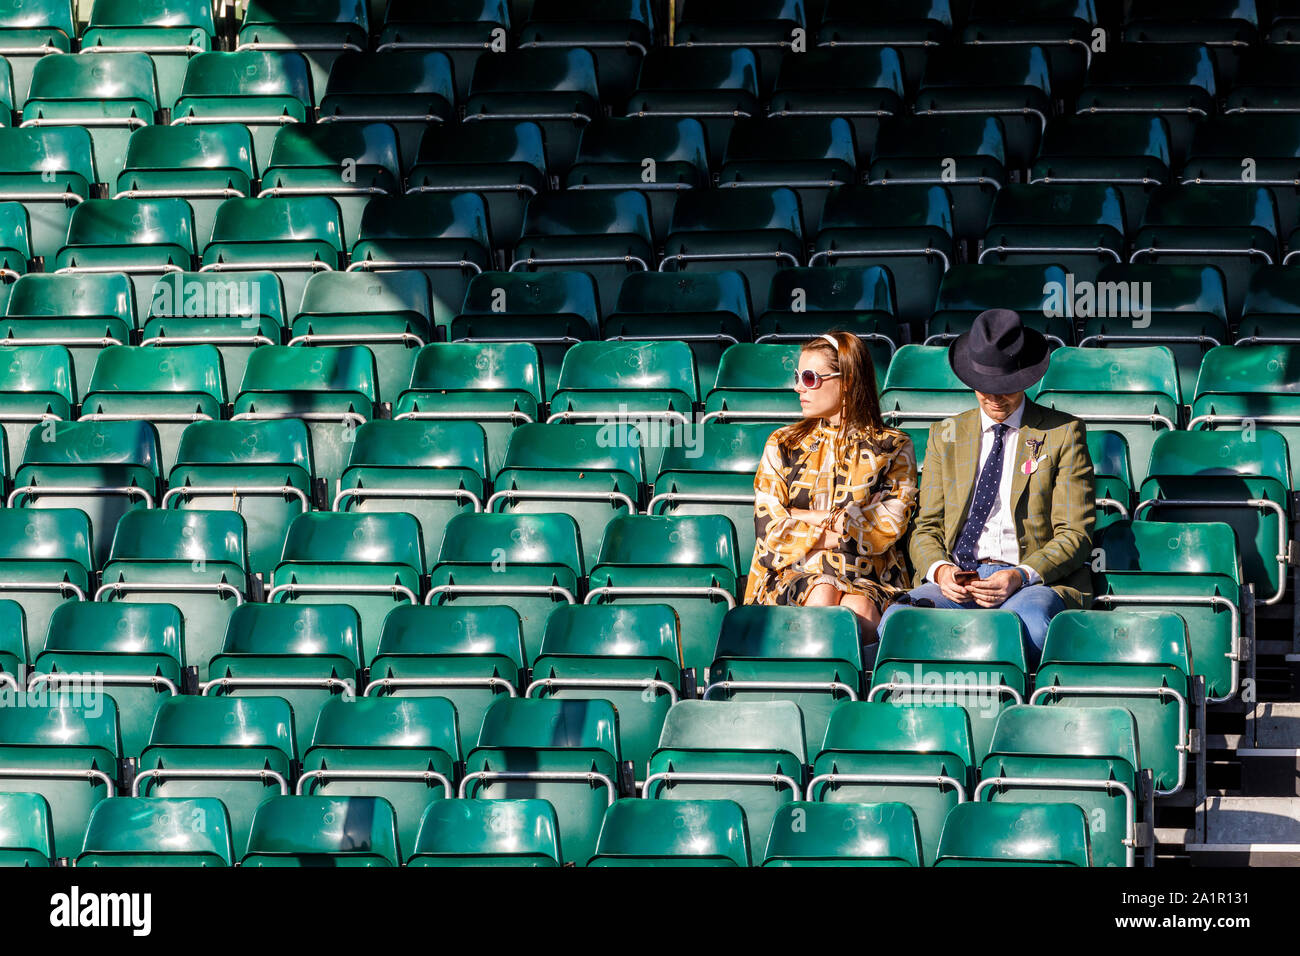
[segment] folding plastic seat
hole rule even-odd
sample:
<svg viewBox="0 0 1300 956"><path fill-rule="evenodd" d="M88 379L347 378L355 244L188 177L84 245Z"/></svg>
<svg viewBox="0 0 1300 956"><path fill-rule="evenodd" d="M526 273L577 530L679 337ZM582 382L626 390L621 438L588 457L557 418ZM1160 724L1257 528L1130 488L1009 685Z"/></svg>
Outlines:
<svg viewBox="0 0 1300 956"><path fill-rule="evenodd" d="M572 165L583 126L602 115L595 60L588 50L581 48L536 48L516 50L479 58L475 65L465 106L464 122L495 122L525 120L537 122L542 128L549 160L554 168L565 169Z"/></svg>
<svg viewBox="0 0 1300 956"><path fill-rule="evenodd" d="M1214 60L1206 45L1192 43L1150 44L1118 43L1094 59L1076 103L1076 114L1138 115L1164 118L1169 132L1170 156L1175 166L1180 166L1187 152L1196 123L1215 112L1215 101L1218 91Z"/></svg>
<svg viewBox="0 0 1300 956"><path fill-rule="evenodd" d="M428 280L423 273L414 270L399 272L324 272L311 276L304 289L302 304L290 327L290 345L364 345L375 356L379 396L391 401L410 383L415 357L419 349L435 337L430 317L434 310Z"/></svg>
<svg viewBox="0 0 1300 956"><path fill-rule="evenodd" d="M970 712L974 753L982 757L986 752L1000 713L1028 699L1028 681L1023 624L1010 612L902 608L893 615L882 633L867 700L920 705L963 705Z"/></svg>
<svg viewBox="0 0 1300 956"><path fill-rule="evenodd" d="M29 658L24 609L16 600L0 600L0 692L5 689L20 690L25 687Z"/></svg>
<svg viewBox="0 0 1300 956"><path fill-rule="evenodd" d="M370 679L365 692L366 697L416 698L427 697L447 698L454 705L462 739L475 740L485 712L498 696L520 696L529 659L525 655L519 613L498 598L498 604L485 606L428 606L396 608L386 616L369 669Z"/></svg>
<svg viewBox="0 0 1300 956"><path fill-rule="evenodd" d="M408 194L416 194L470 191L480 194L487 205L496 249L511 248L521 234L524 212L528 199L549 188L546 155L541 129L534 121L495 122L443 127L431 125L421 138L418 153L407 177Z"/></svg>
<svg viewBox="0 0 1300 956"><path fill-rule="evenodd" d="M1012 184L1000 189L991 210L989 224L983 240L978 262L1059 264L1081 279L1095 281L1097 272L1106 264L1123 262L1125 218L1122 196L1116 187L1102 184L1038 184L1033 186Z"/></svg>
<svg viewBox="0 0 1300 956"><path fill-rule="evenodd" d="M106 799L97 804L90 816L82 849L75 862L76 867L228 867L234 865L229 816L220 800L213 798L144 798L123 796Z"/></svg>
<svg viewBox="0 0 1300 956"><path fill-rule="evenodd" d="M739 343L728 348L722 355L714 387L705 396L702 424L714 421L757 421L781 424L800 418L798 399L793 386L798 366L799 345Z"/></svg>
<svg viewBox="0 0 1300 956"><path fill-rule="evenodd" d="M1010 164L1002 119L998 116L953 114L947 115L926 114L900 118L882 126L871 159L867 180L871 185L897 186L905 184L943 186L948 190L952 204L952 234L960 239L974 241L983 236L993 200L1000 187L1008 182ZM924 222L908 222L911 226L930 225L929 218Z"/></svg>
<svg viewBox="0 0 1300 956"><path fill-rule="evenodd" d="M34 508L64 507L70 498L89 516L95 529L96 558L100 564L107 559L116 521L129 510L154 507L161 497L160 453L157 431L150 423L139 421L87 422L49 421L29 434L21 466L17 467L7 505Z"/></svg>
<svg viewBox="0 0 1300 956"><path fill-rule="evenodd" d="M802 715L805 739L823 740L830 717L843 702L858 699L862 688L863 664L856 621L836 609L827 612L806 608L743 606L729 611L723 620L703 698L733 700L789 700L797 704Z"/></svg>
<svg viewBox="0 0 1300 956"><path fill-rule="evenodd" d="M487 449L482 427L473 421L437 422L409 420L395 421L372 421L358 428L333 506L334 511L361 512L405 512L415 516L423 532L426 564L433 565L444 525L455 514L480 511L487 496Z"/></svg>
<svg viewBox="0 0 1300 956"><path fill-rule="evenodd" d="M158 279L152 290L141 333L143 346L211 344L220 352L228 386L242 382L251 350L262 345L279 344L286 324L284 298L279 279L270 271L192 273L169 273Z"/></svg>
<svg viewBox="0 0 1300 956"><path fill-rule="evenodd" d="M641 488L645 485L645 465L637 433L632 426L620 423L560 425L525 424L513 431L502 468L493 479L493 492L484 510L517 514L562 512L573 516L579 529L586 566L593 565L598 555L604 528L610 519L620 514L638 514Z"/></svg>
<svg viewBox="0 0 1300 956"><path fill-rule="evenodd" d="M116 795L121 750L117 708L111 695L97 691L71 690L59 693L44 692L22 693L3 692L4 707L0 707L0 778L7 793L39 793L48 804L53 835L51 859L72 857L79 851L89 815L99 800Z"/></svg>
<svg viewBox="0 0 1300 956"><path fill-rule="evenodd" d="M229 833L236 855L241 855L247 846L250 826L257 807L273 795L289 795L291 770L296 757L294 715L287 701L279 697L217 697L184 696L167 699L158 709L147 747L141 756L131 795L155 798L218 798L229 814Z"/></svg>
<svg viewBox="0 0 1300 956"><path fill-rule="evenodd" d="M1143 769L1151 771L1155 796L1170 796L1181 791L1188 780L1188 763L1197 733L1204 733L1204 703L1198 704L1186 623L1177 613L1142 611L1066 611L1053 618L1029 703L1075 707L1124 706L1136 719L1143 748Z"/></svg>
<svg viewBox="0 0 1300 956"><path fill-rule="evenodd" d="M1121 39L1126 43L1147 45L1193 42L1205 44L1210 51L1218 72L1226 84L1231 82L1237 71L1243 48L1257 45L1260 38L1259 25L1254 2L1239 3L1234 0L1201 0L1178 7L1176 14L1168 5L1157 0L1136 0L1127 12Z"/></svg>
<svg viewBox="0 0 1300 956"><path fill-rule="evenodd" d="M624 799L616 802L606 811L595 852L587 866L601 867L750 867L750 850L744 810L733 800L675 800L670 803L653 800Z"/></svg>
<svg viewBox="0 0 1300 956"><path fill-rule="evenodd" d="M869 187L838 187L829 193L809 266L886 267L894 279L898 317L917 333L931 314L942 276L957 259L954 237L952 198L944 185L891 185L887 188Z"/></svg>
<svg viewBox="0 0 1300 956"><path fill-rule="evenodd" d="M179 609L169 604L144 605L119 603L67 602L54 610L42 649L34 658L27 686L34 692L43 688L45 693L111 694L119 713L122 755L135 758L146 745L157 707L165 697L181 694L184 684L182 672L185 665L183 623Z"/></svg>
<svg viewBox="0 0 1300 956"><path fill-rule="evenodd" d="M86 129L77 125L18 129L0 128L0 200L22 202L28 214L30 251L33 257L53 257L66 240L68 224L73 208L90 197L93 184L98 181L90 136ZM0 41L6 33L0 28Z"/></svg>
<svg viewBox="0 0 1300 956"><path fill-rule="evenodd" d="M386 613L403 602L414 605L420 601L425 566L423 545L418 522L407 513L363 514L317 512L299 515L288 527L281 561L275 568L266 601L296 604L331 604L345 600L360 617L363 635L377 636Z"/></svg>
<svg viewBox="0 0 1300 956"><path fill-rule="evenodd" d="M620 795L621 764L618 719L613 706L606 700L534 700L509 698L497 700L486 713L476 746L466 755L466 773L459 786L459 796L480 799L547 799L555 808L564 863L584 864L593 854L604 812Z"/></svg>
<svg viewBox="0 0 1300 956"><path fill-rule="evenodd" d="M407 698L374 697L350 701L334 697L321 708L310 746L302 758L303 771L297 783L297 793L321 797L380 796L392 805L397 817L399 850L413 852L420 823L430 802L452 796L455 768L461 758L455 707L447 700L435 697Z"/></svg>
<svg viewBox="0 0 1300 956"><path fill-rule="evenodd" d="M1145 210L1150 192L1155 188L1172 182L1168 122L1160 115L1120 114L1098 112L1053 118L1047 125L1039 152L1029 172L1029 184L1064 184L1069 185L1103 183L1118 190L1122 196L1125 219L1125 236L1135 232Z"/></svg>
<svg viewBox="0 0 1300 956"><path fill-rule="evenodd" d="M855 0L826 0L818 33L818 47L831 49L861 47L872 48L891 47L898 51L902 61L907 89L914 89L919 81L930 49L948 41L953 27L953 20L949 0L928 0L919 4L910 0L892 0L865 6Z"/></svg>
<svg viewBox="0 0 1300 956"><path fill-rule="evenodd" d="M432 6L421 0L396 0L388 4L376 48L379 53L407 50L443 50L451 59L454 68L457 101L463 101L467 94L475 63L482 52L505 52L510 41L511 20L508 0L457 0Z"/></svg>
<svg viewBox="0 0 1300 956"><path fill-rule="evenodd" d="M885 423L894 427L928 430L929 425L976 406L974 395L956 376L947 360L947 345L903 345L894 355L880 391L879 400Z"/></svg>
<svg viewBox="0 0 1300 956"><path fill-rule="evenodd" d="M173 511L157 509L127 513L117 524L109 560L104 566L94 600L100 601L174 605L180 610L184 624L184 664L196 670L199 681L208 679L208 661L221 650L232 610L250 597L243 517L231 511Z"/></svg>
<svg viewBox="0 0 1300 956"><path fill-rule="evenodd" d="M454 799L435 801L427 809L416 840L415 851L406 865L417 867L559 867L561 856L558 838L559 827L554 808L545 799L493 800Z"/></svg>
<svg viewBox="0 0 1300 956"><path fill-rule="evenodd" d="M717 169L721 165L724 148L736 119L761 116L759 63L754 52L746 47L721 48L679 44L675 46L651 49L643 60L634 92L625 111L628 116L656 115L698 119L703 124L708 142L710 167Z"/></svg>
<svg viewBox="0 0 1300 956"><path fill-rule="evenodd" d="M920 839L915 813L902 803L859 804L807 803L782 806L776 813L767 842L762 866L805 867L843 866L920 867Z"/></svg>
<svg viewBox="0 0 1300 956"><path fill-rule="evenodd" d="M655 36L654 5L646 0L620 0L616 4L606 0L541 0L532 4L527 21L520 30L519 47L524 50L542 48L585 48L594 55L603 99L618 108L625 104L633 89L642 59L653 45Z"/></svg>
<svg viewBox="0 0 1300 956"><path fill-rule="evenodd" d="M1058 264L995 264L979 265L966 263L954 266L945 274L940 286L933 313L926 327L925 345L946 345L970 329L976 316L987 309L998 307L1017 311L1026 325L1043 333L1052 346L1059 347L1073 343L1073 302L1064 301L1071 272Z"/></svg>
<svg viewBox="0 0 1300 956"><path fill-rule="evenodd" d="M0 427L4 430L5 442L0 451L6 468L20 458L30 428L45 421L70 419L74 401L74 385L71 355L62 345L0 345Z"/></svg>
<svg viewBox="0 0 1300 956"><path fill-rule="evenodd" d="M707 681L724 615L734 606L738 583L743 582L734 530L729 519L717 514L666 516L630 515L613 518L605 529L599 557L591 572L586 603L623 607L644 603L669 605L676 614L682 665L694 671L694 679L701 688Z"/></svg>
<svg viewBox="0 0 1300 956"><path fill-rule="evenodd" d="M154 425L159 435L162 471L170 471L183 428L190 422L219 419L227 402L224 375L219 352L211 344L169 347L110 346L101 351L83 401L79 421L103 422L143 420Z"/></svg>
<svg viewBox="0 0 1300 956"><path fill-rule="evenodd" d="M1151 799L1139 756L1138 727L1132 714L1121 707L1033 707L1026 705L1009 708L1000 716L987 757L981 763L980 780L972 799L994 803L1078 805L1088 821L1094 866L1134 866L1138 844L1138 818L1150 819L1150 814L1139 812Z"/></svg>
<svg viewBox="0 0 1300 956"><path fill-rule="evenodd" d="M0 306L7 302L11 289L11 283L29 271L33 258L30 242L30 219L24 206L16 201L5 202L0 197L0 279L4 284L0 286Z"/></svg>
<svg viewBox="0 0 1300 956"><path fill-rule="evenodd" d="M806 4L801 0L760 0L751 4L740 0L693 0L680 8L674 42L678 44L725 48L748 48L757 53L765 82L762 87L765 94L769 92L783 56L790 52L803 52L808 46Z"/></svg>
<svg viewBox="0 0 1300 956"><path fill-rule="evenodd" d="M858 157L864 165L869 158L881 123L904 111L904 96L902 64L898 51L890 47L866 48L827 47L788 54L783 59L776 77L768 114L772 118L820 117L835 116L845 118L852 125Z"/></svg>
<svg viewBox="0 0 1300 956"><path fill-rule="evenodd" d="M97 567L93 554L91 524L86 512L78 508L41 510L0 509L0 594L21 606L27 634L33 635L31 644L44 639L52 612L67 600L91 600L91 574ZM11 648L6 669L17 664L16 655ZM13 639L5 639L5 646L12 647Z"/></svg>
<svg viewBox="0 0 1300 956"><path fill-rule="evenodd" d="M1261 266L1253 274L1243 302L1240 320L1235 337L1235 345L1283 344L1300 341L1300 280L1300 274L1284 266Z"/></svg>
<svg viewBox="0 0 1300 956"><path fill-rule="evenodd" d="M339 204L330 196L282 196L253 199L228 199L216 209L211 240L202 251L201 272L274 270L280 280L287 306L292 312L300 302L307 277L312 273L342 268L346 250Z"/></svg>
<svg viewBox="0 0 1300 956"><path fill-rule="evenodd" d="M1295 383L1300 373L1300 343L1259 345L1248 348L1221 346L1209 350L1202 361L1187 428L1194 430L1247 429L1263 426L1279 432L1286 440L1293 474L1300 465L1300 404L1296 398Z"/></svg>
<svg viewBox="0 0 1300 956"><path fill-rule="evenodd" d="M5 50L4 55L13 70L14 93L18 103L26 100L34 68L43 56L71 51L72 42L78 33L72 0L36 0L36 2L9 7L0 13L0 42Z"/></svg>
<svg viewBox="0 0 1300 956"><path fill-rule="evenodd" d="M1097 520L1094 526L1094 539L1099 531L1113 521L1126 520L1136 503L1133 499L1134 484L1127 440L1119 431L1099 429L1087 431L1086 440L1090 459L1094 469L1094 486Z"/></svg>
<svg viewBox="0 0 1300 956"><path fill-rule="evenodd" d="M379 122L390 124L396 132L402 169L409 169L415 160L421 136L431 125L455 123L457 101L451 61L444 53L424 50L391 50L382 53L348 52L339 55L332 66L320 101L319 122L325 124L367 124Z"/></svg>
<svg viewBox="0 0 1300 956"><path fill-rule="evenodd" d="M1277 604L1286 596L1288 572L1288 531L1291 519L1290 497L1292 486L1286 440L1279 432L1261 427L1250 432L1177 431L1159 435L1153 445L1147 475L1139 490L1139 504L1134 512L1134 521L1224 521L1233 526L1237 538L1245 579L1254 586L1256 603Z"/></svg>
<svg viewBox="0 0 1300 956"><path fill-rule="evenodd" d="M308 424L316 472L332 489L344 469L357 429L374 416L377 395L375 362L372 353L362 345L305 348L265 346L252 351L239 393L232 408L234 421L278 420L297 417Z"/></svg>
<svg viewBox="0 0 1300 956"><path fill-rule="evenodd" d="M684 191L707 188L711 184L704 127L694 118L648 115L597 119L583 130L574 165L563 177L566 190L589 191L635 189L644 194L650 206L653 235L667 235L674 203Z"/></svg>
<svg viewBox="0 0 1300 956"><path fill-rule="evenodd" d="M395 812L390 803L382 798L361 796L345 797L294 796L271 798L258 808L253 820L246 853L239 864L244 867L396 867L400 865Z"/></svg>
<svg viewBox="0 0 1300 956"><path fill-rule="evenodd" d="M1206 184L1242 184L1247 167L1254 183L1268 187L1277 207L1279 222L1279 236L1288 236L1295 231L1300 220L1300 205L1293 184L1297 167L1300 162L1300 115L1253 115L1241 114L1215 117L1198 124L1179 182L1197 188ZM1249 162L1243 167L1243 157L1249 157Z"/></svg>
<svg viewBox="0 0 1300 956"><path fill-rule="evenodd" d="M1223 114L1268 114L1300 112L1300 85L1297 81L1296 67L1300 62L1300 53L1292 43L1271 41L1254 48L1251 56L1244 58L1234 82L1225 94Z"/></svg>
<svg viewBox="0 0 1300 956"><path fill-rule="evenodd" d="M55 55L41 58L32 72L30 93L23 107L23 125L28 127L83 126L90 132L98 169L112 182L123 167L128 135L134 129L153 124L159 102L152 61L146 54L137 52L111 52L93 56Z"/></svg>
<svg viewBox="0 0 1300 956"><path fill-rule="evenodd" d="M501 467L511 431L519 424L537 421L542 403L541 365L536 346L527 342L504 342L500 343L438 343L426 346L417 354L409 387L393 404L393 417L397 420L436 421L472 420L482 428L487 442L487 475L494 475Z"/></svg>
<svg viewBox="0 0 1300 956"><path fill-rule="evenodd" d="M349 604L311 604L296 602L281 604L243 604L232 613L222 651L209 662L209 680L199 685L204 696L284 697L293 709L296 726L297 753L306 752L321 707L334 696L355 697L363 663L361 619Z"/></svg>
<svg viewBox="0 0 1300 956"><path fill-rule="evenodd" d="M989 48L1039 46L1046 56L1056 95L1068 99L1077 92L1092 58L1093 32L1100 19L1092 0L1034 0L1011 11L991 0L974 0L958 38L964 44Z"/></svg>
<svg viewBox="0 0 1300 956"><path fill-rule="evenodd" d="M38 793L0 793L0 835L0 867L49 867L54 853L54 843L50 807L45 797Z"/></svg>
<svg viewBox="0 0 1300 956"><path fill-rule="evenodd" d="M80 41L81 53L97 53L123 48L147 53L152 61L157 79L160 106L169 107L180 94L189 58L196 54L211 51L216 34L212 4L206 0L168 0L164 4L142 0L97 0L90 12L88 26Z"/></svg>
<svg viewBox="0 0 1300 956"><path fill-rule="evenodd" d="M274 134L284 124L310 122L313 97L309 64L303 54L295 51L282 52L246 49L232 52L211 52L199 54L190 60L180 95L172 109L172 125L186 125L237 122L247 125L254 139L256 157L264 161L270 155Z"/></svg>
<svg viewBox="0 0 1300 956"><path fill-rule="evenodd" d="M316 490L310 432L304 422L295 419L229 422L200 422L189 426L183 434L161 506L184 510L236 510L246 522L246 541L250 570L267 576L280 558L286 530L294 517L310 510Z"/></svg>
<svg viewBox="0 0 1300 956"><path fill-rule="evenodd" d="M1092 865L1088 820L1081 808L1068 804L975 803L971 802L954 808L945 824L935 865L946 867L1034 866L1087 867Z"/></svg>
<svg viewBox="0 0 1300 956"><path fill-rule="evenodd" d="M363 51L368 47L369 33L366 4L351 0L335 0L323 3L318 0L248 0L236 41L238 51L299 51L310 66L312 88L318 102L326 87L326 79L334 62L342 53Z"/></svg>

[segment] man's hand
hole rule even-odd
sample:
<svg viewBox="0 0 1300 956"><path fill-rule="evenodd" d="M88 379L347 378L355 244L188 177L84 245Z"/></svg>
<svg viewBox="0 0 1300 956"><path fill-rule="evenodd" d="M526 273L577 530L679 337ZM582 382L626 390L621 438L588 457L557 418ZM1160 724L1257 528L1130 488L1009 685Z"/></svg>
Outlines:
<svg viewBox="0 0 1300 956"><path fill-rule="evenodd" d="M963 603L970 601L974 596L969 588L957 584L954 577L955 573L958 569L956 565L950 564L945 564L936 569L934 576L935 582L939 587L944 597L954 602Z"/></svg>
<svg viewBox="0 0 1300 956"><path fill-rule="evenodd" d="M968 588L977 605L984 608L997 608L1020 588L1023 582L1020 572L1015 568L1006 568L993 573L987 577L973 582Z"/></svg>

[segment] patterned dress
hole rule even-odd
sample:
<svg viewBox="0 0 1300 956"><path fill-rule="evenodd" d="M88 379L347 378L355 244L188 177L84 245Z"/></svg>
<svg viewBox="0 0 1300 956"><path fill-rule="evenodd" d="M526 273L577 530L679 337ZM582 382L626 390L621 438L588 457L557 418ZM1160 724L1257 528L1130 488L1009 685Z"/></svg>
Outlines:
<svg viewBox="0 0 1300 956"><path fill-rule="evenodd" d="M798 446L784 450L777 444L777 432L767 442L755 479L755 522L757 539L744 603L803 605L813 587L826 582L845 592L864 595L880 608L908 584L903 551L898 546L918 503L917 469L913 443L903 431L885 428L872 434L855 431L842 437L838 459L835 444L840 429L823 421ZM790 516L788 509L831 510L833 518L844 512L843 533L835 550L813 549L822 532L820 527Z"/></svg>

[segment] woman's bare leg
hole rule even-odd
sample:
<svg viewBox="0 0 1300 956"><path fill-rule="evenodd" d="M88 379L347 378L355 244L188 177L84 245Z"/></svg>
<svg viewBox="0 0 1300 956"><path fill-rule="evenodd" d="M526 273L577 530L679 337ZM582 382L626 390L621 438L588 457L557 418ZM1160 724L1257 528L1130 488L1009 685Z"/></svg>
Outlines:
<svg viewBox="0 0 1300 956"><path fill-rule="evenodd" d="M877 641L877 629L881 616L881 610L864 595L840 592L839 606L850 608L858 618L860 635L863 643L871 643Z"/></svg>
<svg viewBox="0 0 1300 956"><path fill-rule="evenodd" d="M821 583L814 586L808 593L802 606L811 607L836 606L840 601L841 592L835 587L828 583Z"/></svg>

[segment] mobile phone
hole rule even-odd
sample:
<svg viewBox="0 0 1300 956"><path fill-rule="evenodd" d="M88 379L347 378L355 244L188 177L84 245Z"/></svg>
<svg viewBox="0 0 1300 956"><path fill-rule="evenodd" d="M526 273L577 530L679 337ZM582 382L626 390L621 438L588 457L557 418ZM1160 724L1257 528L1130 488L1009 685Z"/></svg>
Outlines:
<svg viewBox="0 0 1300 956"><path fill-rule="evenodd" d="M956 570L953 576L955 584L962 587L966 587L979 578L978 572L974 570L967 571L963 570Z"/></svg>

